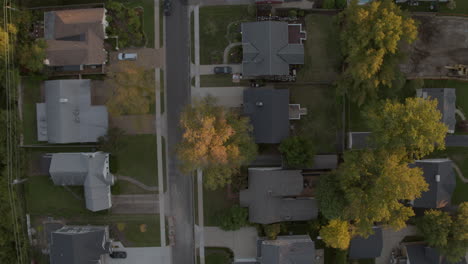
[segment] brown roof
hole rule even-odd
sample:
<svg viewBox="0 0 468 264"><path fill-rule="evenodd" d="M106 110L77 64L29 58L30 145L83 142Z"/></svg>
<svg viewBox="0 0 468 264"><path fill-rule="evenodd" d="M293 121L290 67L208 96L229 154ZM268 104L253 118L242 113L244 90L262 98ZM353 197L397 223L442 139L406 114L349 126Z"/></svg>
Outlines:
<svg viewBox="0 0 468 264"><path fill-rule="evenodd" d="M103 22L105 9L101 8L93 9L80 9L46 12L44 15L45 19L45 38L47 42L47 58L49 61L49 65L54 66L104 64L106 59L106 53L104 49L104 39L105 35Z"/></svg>

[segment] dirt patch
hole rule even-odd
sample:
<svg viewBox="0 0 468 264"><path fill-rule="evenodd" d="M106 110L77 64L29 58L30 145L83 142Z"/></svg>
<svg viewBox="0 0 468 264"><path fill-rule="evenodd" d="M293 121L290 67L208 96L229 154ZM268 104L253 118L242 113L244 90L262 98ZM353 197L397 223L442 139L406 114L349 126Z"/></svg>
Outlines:
<svg viewBox="0 0 468 264"><path fill-rule="evenodd" d="M468 18L457 17L413 16L419 22L418 39L411 45L404 48L408 55L406 62L400 66L401 70L410 78L443 78L447 76L449 72L445 67L449 65L462 64L468 65Z"/></svg>

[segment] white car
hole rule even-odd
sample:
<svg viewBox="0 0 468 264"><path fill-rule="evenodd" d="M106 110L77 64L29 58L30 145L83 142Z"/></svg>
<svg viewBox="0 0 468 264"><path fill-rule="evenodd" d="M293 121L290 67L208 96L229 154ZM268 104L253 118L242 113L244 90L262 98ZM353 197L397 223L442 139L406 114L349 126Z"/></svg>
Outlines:
<svg viewBox="0 0 468 264"><path fill-rule="evenodd" d="M118 59L121 60L136 60L137 58L137 53L119 53L118 55Z"/></svg>

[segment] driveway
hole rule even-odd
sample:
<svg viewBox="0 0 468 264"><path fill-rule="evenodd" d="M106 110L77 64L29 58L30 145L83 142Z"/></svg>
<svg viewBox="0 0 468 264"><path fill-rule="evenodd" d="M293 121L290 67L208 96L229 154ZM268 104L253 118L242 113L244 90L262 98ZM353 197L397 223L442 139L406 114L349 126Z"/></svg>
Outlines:
<svg viewBox="0 0 468 264"><path fill-rule="evenodd" d="M247 87L216 87L196 88L192 87L192 99L205 97L208 95L215 96L218 100L219 105L227 107L240 107L243 103L243 92Z"/></svg>
<svg viewBox="0 0 468 264"><path fill-rule="evenodd" d="M235 260L244 259L255 259L257 252L257 230L252 227L245 227L240 229L236 231L224 231L217 227L204 227L204 237L205 247L224 247L229 248L233 251Z"/></svg>
<svg viewBox="0 0 468 264"><path fill-rule="evenodd" d="M159 214L159 203L158 194L145 194L143 195L112 195L112 208L111 210L113 214Z"/></svg>
<svg viewBox="0 0 468 264"><path fill-rule="evenodd" d="M205 75L214 74L214 67L219 67L228 66L232 68L232 72L235 73L241 73L242 71L242 65L240 64L216 64L212 65L199 65L199 74L201 75Z"/></svg>
<svg viewBox="0 0 468 264"><path fill-rule="evenodd" d="M147 69L158 68L164 68L164 48L159 49L143 48L134 48L132 49L122 49L118 51L111 51L109 54L109 63L108 70L113 71L117 70L115 66L120 62L117 57L119 53L136 53L138 58L134 61L136 65L143 67Z"/></svg>
<svg viewBox="0 0 468 264"><path fill-rule="evenodd" d="M119 242L113 242L112 245L114 251L123 251L127 253L127 259L114 259L109 257L109 255L105 255L104 260L104 264L141 264L170 263L171 249L170 247L136 247L126 248Z"/></svg>
<svg viewBox="0 0 468 264"><path fill-rule="evenodd" d="M408 226L398 231L391 229L383 229L383 247L381 257L376 258L376 264L388 264L390 259L391 253L393 249L397 248L404 237L416 235L417 231L416 226Z"/></svg>

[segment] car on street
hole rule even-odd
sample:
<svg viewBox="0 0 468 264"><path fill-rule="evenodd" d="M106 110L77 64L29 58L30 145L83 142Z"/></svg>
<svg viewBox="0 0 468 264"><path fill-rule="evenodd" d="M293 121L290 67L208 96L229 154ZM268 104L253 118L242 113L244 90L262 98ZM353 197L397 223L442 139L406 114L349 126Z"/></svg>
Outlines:
<svg viewBox="0 0 468 264"><path fill-rule="evenodd" d="M123 251L114 251L112 252L108 255L112 258L116 258L125 259L127 257L127 253Z"/></svg>
<svg viewBox="0 0 468 264"><path fill-rule="evenodd" d="M214 67L214 73L217 74L231 74L232 72L232 68L228 66L217 66L219 67Z"/></svg>
<svg viewBox="0 0 468 264"><path fill-rule="evenodd" d="M171 14L172 8L172 4L171 0L164 0L163 6L164 8L164 15L166 16L170 16Z"/></svg>
<svg viewBox="0 0 468 264"><path fill-rule="evenodd" d="M118 55L118 59L121 60L136 60L137 58L137 53L119 53Z"/></svg>

